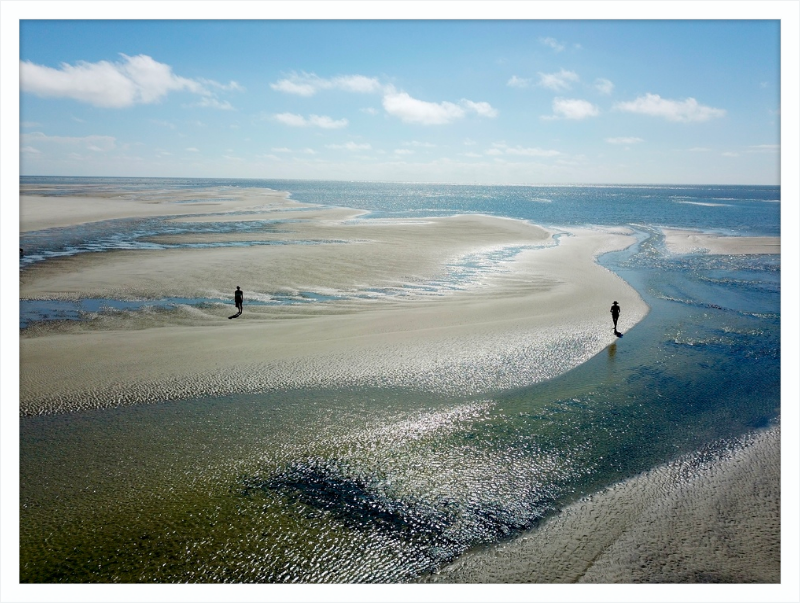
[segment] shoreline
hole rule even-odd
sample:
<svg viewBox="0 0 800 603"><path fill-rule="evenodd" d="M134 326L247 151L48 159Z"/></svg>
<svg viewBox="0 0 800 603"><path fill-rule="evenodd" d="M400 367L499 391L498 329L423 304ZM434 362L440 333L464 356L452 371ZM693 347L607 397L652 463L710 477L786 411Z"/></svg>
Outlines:
<svg viewBox="0 0 800 603"><path fill-rule="evenodd" d="M245 290L245 312L238 321L227 320L233 306L183 307L167 312L107 313L87 322L40 325L21 334L20 414L24 416L189 398L310 387L387 386L461 395L532 384L561 374L594 356L614 341L608 308L614 299L624 307L619 329L628 330L646 315L648 308L635 289L595 261L602 252L626 248L635 238L619 229L571 229L555 241L555 233L522 221L471 214L420 220L352 220L360 212L314 207L309 220L298 219L297 206L280 195L245 192L237 211L249 208L287 219L277 229L257 233L262 239L344 241L340 243L296 244L84 254L29 267L21 276L21 299L227 297L237 284ZM248 305L249 299L268 299L280 292L322 291L329 294L399 288L410 295L374 297L292 306ZM468 264L510 248L518 249L513 258L490 262L462 285L426 293L426 283L439 283L454 260ZM190 219L216 221L219 216L195 216ZM192 242L193 233L180 238Z"/></svg>
<svg viewBox="0 0 800 603"><path fill-rule="evenodd" d="M613 485L573 503L535 529L502 544L468 553L420 583L550 583L638 584L647 583L745 583L778 584L781 580L781 550L780 425L751 433L729 442L707 447Z"/></svg>

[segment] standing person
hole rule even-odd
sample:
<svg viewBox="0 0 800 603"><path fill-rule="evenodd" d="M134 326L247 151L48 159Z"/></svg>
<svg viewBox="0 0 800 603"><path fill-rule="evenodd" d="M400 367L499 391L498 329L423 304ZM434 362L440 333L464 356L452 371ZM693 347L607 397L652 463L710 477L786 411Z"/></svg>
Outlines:
<svg viewBox="0 0 800 603"><path fill-rule="evenodd" d="M234 294L235 300L235 304L239 315L243 312L243 292L238 285Z"/></svg>
<svg viewBox="0 0 800 603"><path fill-rule="evenodd" d="M613 328L616 333L617 331L617 324L621 309L617 301L614 301L612 305L610 310L614 326Z"/></svg>

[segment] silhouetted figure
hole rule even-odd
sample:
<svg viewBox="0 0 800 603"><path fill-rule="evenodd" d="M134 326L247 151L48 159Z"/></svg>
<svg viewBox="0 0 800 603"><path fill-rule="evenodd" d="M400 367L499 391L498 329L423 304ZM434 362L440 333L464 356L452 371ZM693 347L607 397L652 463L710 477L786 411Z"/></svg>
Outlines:
<svg viewBox="0 0 800 603"><path fill-rule="evenodd" d="M617 324L621 309L617 301L614 301L612 305L610 310L612 318L614 324L613 329L615 334L619 336L617 329Z"/></svg>
<svg viewBox="0 0 800 603"><path fill-rule="evenodd" d="M22 257L24 256L24 252L23 248L20 248L19 251L19 256Z"/></svg>
<svg viewBox="0 0 800 603"><path fill-rule="evenodd" d="M236 318L242 314L243 308L243 292L238 285L234 294L235 305L238 311L237 313L229 317L229 319Z"/></svg>
<svg viewBox="0 0 800 603"><path fill-rule="evenodd" d="M243 310L243 292L238 285L235 292L235 304L240 314ZM616 320L615 323L616 325Z"/></svg>

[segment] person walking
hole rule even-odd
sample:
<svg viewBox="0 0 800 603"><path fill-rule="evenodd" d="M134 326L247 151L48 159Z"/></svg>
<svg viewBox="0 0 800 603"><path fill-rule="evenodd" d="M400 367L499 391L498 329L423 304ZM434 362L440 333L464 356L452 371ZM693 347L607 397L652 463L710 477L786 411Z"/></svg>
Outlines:
<svg viewBox="0 0 800 603"><path fill-rule="evenodd" d="M235 302L236 307L238 311L238 315L241 315L243 308L243 292L238 285L234 294Z"/></svg>
<svg viewBox="0 0 800 603"><path fill-rule="evenodd" d="M614 326L613 328L616 334L617 331L617 324L621 309L617 301L614 301L612 305L610 310Z"/></svg>

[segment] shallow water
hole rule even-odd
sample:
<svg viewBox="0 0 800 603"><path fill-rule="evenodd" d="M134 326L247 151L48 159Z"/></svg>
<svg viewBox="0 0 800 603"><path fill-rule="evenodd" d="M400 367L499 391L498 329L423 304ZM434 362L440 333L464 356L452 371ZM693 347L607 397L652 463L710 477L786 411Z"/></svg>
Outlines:
<svg viewBox="0 0 800 603"><path fill-rule="evenodd" d="M668 256L657 230L638 227L639 246L603 257L602 262L634 286L651 306L651 314L602 353L558 378L530 387L473 397L426 394L399 389L308 390L197 400L21 419L21 581L35 582L402 582L433 570L472 547L500 540L529 527L575 498L713 442L765 426L780 414L780 259L776 256Z"/></svg>

